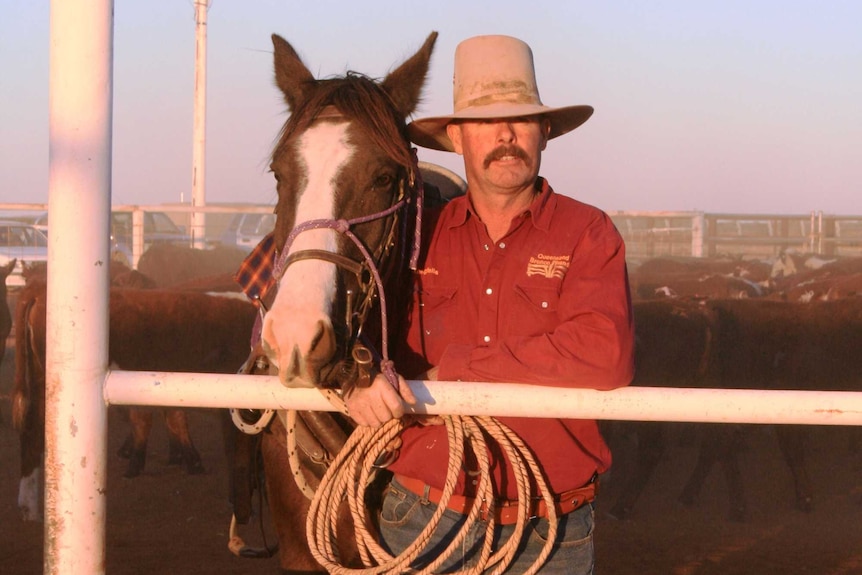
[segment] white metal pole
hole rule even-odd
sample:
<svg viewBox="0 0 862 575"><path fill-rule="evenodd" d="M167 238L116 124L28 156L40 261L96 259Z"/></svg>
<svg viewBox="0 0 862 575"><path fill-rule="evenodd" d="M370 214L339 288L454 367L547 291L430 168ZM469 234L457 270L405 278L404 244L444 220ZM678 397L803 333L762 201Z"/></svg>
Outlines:
<svg viewBox="0 0 862 575"><path fill-rule="evenodd" d="M192 206L206 206L205 178L206 172L205 152L206 136L206 88L207 14L209 6L209 0L195 0L196 38L195 71L194 102L192 200ZM191 215L191 234L194 247L201 249L205 248L206 218L205 212L193 211Z"/></svg>
<svg viewBox="0 0 862 575"><path fill-rule="evenodd" d="M513 383L408 381L420 403L413 410L418 413L531 417L735 423L767 423L841 425L862 425L862 392L776 390L627 387L609 391L541 386ZM149 405L217 408L227 406L249 409L261 408L330 411L335 410L317 389L309 388L286 389L275 376L220 375L162 372L136 372L115 370L110 372L105 384L105 397L110 404Z"/></svg>
<svg viewBox="0 0 862 575"><path fill-rule="evenodd" d="M101 392L107 369L108 248L111 166L113 11L112 0L52 0L50 12L49 135L49 210L52 228L49 236L46 382L45 533L44 574L104 574L105 542L107 406Z"/></svg>

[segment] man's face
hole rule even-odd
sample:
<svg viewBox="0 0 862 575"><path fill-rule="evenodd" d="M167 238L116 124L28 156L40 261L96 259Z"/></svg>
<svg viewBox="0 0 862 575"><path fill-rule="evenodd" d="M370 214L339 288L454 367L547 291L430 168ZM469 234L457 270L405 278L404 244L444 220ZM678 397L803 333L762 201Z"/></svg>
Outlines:
<svg viewBox="0 0 862 575"><path fill-rule="evenodd" d="M548 121L537 117L466 121L461 121L447 125L447 132L454 145L455 151L463 156L468 183L473 187L495 188L499 191L518 191L526 187L532 187L539 172L541 153L545 148L550 125Z"/></svg>

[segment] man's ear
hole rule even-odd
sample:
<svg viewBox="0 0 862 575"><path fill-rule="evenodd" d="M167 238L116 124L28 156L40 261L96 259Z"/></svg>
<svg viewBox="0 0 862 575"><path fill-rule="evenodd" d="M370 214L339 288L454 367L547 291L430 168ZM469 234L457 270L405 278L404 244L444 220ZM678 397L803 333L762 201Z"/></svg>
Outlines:
<svg viewBox="0 0 862 575"><path fill-rule="evenodd" d="M541 124L542 131L543 137L543 142L540 148L543 152L546 148L551 130L551 121L547 118L543 118Z"/></svg>
<svg viewBox="0 0 862 575"><path fill-rule="evenodd" d="M451 123L446 126L447 134L449 138L453 143L454 151L460 155L463 155L462 137L461 128L459 124Z"/></svg>

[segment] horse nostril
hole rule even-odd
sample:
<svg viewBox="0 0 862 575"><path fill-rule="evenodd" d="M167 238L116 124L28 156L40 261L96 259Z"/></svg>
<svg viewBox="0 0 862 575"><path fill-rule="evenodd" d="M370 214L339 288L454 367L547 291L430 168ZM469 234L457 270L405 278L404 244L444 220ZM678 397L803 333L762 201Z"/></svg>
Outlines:
<svg viewBox="0 0 862 575"><path fill-rule="evenodd" d="M303 375L301 371L302 359L302 355L298 346L294 346L288 366L288 374L287 372L288 379L301 379Z"/></svg>
<svg viewBox="0 0 862 575"><path fill-rule="evenodd" d="M317 321L317 330L309 348L309 354L308 358L310 362L316 365L324 365L334 356L336 349L335 336L330 324L322 321Z"/></svg>

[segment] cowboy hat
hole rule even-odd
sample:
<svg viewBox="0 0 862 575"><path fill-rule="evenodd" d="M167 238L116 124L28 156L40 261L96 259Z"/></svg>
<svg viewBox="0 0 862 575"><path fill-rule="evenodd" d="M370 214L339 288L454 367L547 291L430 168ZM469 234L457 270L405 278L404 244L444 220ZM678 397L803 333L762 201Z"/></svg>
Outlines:
<svg viewBox="0 0 862 575"><path fill-rule="evenodd" d="M455 151L445 127L454 120L498 119L541 115L549 120L551 126L549 139L557 137L577 128L593 114L592 106L580 105L553 108L543 105L540 99L536 83L532 52L527 44L514 37L499 35L475 36L463 41L456 48L455 56L453 86L454 113L450 115L429 117L415 120L407 126L411 141L420 146L443 151Z"/></svg>

